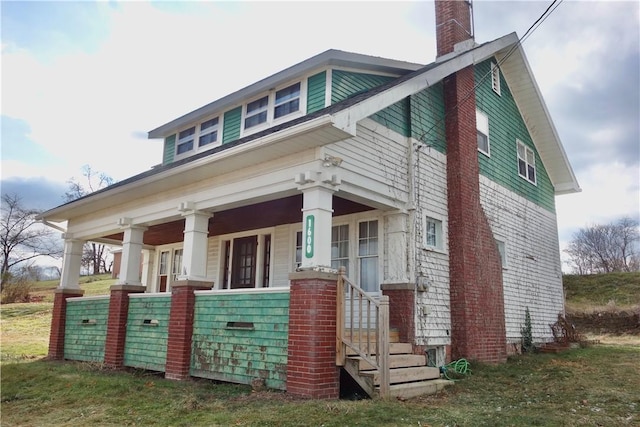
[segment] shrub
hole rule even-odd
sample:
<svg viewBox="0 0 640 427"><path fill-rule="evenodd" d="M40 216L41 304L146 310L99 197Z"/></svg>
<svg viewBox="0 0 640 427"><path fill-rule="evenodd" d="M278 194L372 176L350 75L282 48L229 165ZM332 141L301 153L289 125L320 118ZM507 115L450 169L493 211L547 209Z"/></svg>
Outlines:
<svg viewBox="0 0 640 427"><path fill-rule="evenodd" d="M522 345L522 353L530 352L534 352L534 346L533 341L531 320L529 308L527 306L525 313L525 321L524 325L521 329Z"/></svg>
<svg viewBox="0 0 640 427"><path fill-rule="evenodd" d="M5 282L1 293L0 300L1 304L20 303L29 302L30 298L29 294L31 289L31 283L24 278L11 278L11 280Z"/></svg>

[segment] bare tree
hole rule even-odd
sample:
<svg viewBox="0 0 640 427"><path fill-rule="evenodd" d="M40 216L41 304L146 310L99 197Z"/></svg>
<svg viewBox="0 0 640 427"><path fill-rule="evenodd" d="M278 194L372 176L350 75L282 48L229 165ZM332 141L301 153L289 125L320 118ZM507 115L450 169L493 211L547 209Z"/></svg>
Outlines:
<svg viewBox="0 0 640 427"><path fill-rule="evenodd" d="M612 223L601 225L594 225L581 229L576 233L565 251L570 257L574 270L579 274L586 274L637 271L640 266L640 234L637 220L628 217L624 217Z"/></svg>
<svg viewBox="0 0 640 427"><path fill-rule="evenodd" d="M89 164L82 167L82 174L83 178L82 182L74 177L67 181L69 188L64 197L66 202L75 200L113 184L115 180L104 172L94 170ZM106 258L108 253L104 244L90 242L84 245L82 260L83 265L91 270L94 275L109 271Z"/></svg>
<svg viewBox="0 0 640 427"><path fill-rule="evenodd" d="M48 256L59 258L62 253L61 248L56 239L53 239L54 232L41 224L36 220L36 216L40 211L33 209L26 208L22 205L20 197L16 194L5 194L2 198L0 232L1 259L0 272L0 290L9 278L11 270L20 264L39 257Z"/></svg>

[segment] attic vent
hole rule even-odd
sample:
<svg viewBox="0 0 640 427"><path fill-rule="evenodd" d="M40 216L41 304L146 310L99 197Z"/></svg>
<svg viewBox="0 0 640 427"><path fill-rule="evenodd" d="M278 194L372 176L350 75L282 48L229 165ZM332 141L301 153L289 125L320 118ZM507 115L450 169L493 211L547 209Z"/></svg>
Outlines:
<svg viewBox="0 0 640 427"><path fill-rule="evenodd" d="M491 66L491 73L492 87L493 91L499 95L501 95L500 84L500 70L498 66L494 63L492 61Z"/></svg>

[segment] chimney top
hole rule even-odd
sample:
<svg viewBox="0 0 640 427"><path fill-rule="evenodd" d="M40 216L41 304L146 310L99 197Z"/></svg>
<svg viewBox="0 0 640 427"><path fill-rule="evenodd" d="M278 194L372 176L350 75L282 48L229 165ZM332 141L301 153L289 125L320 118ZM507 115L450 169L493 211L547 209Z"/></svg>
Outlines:
<svg viewBox="0 0 640 427"><path fill-rule="evenodd" d="M472 21L472 5L470 0L435 0L436 33L437 47L437 58L454 51L456 44L469 40L474 40Z"/></svg>

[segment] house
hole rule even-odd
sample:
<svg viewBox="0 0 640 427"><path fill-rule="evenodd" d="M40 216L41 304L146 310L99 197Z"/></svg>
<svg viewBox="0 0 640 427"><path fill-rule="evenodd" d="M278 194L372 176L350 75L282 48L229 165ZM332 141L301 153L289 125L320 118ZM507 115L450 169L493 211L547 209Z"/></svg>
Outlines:
<svg viewBox="0 0 640 427"><path fill-rule="evenodd" d="M40 215L46 222L67 222L62 276L55 298L49 358L99 361L115 367L130 366L165 372L166 378L185 379L192 376L244 383L261 380L266 386L309 397L337 397L342 366L371 394L419 394L414 384L392 387L399 376L421 381L422 392L438 378L437 366L461 358L499 364L519 348L526 309L530 311L535 342L552 340L550 325L564 309L554 196L579 191L579 187L515 32L480 45L471 38L468 2L436 2L438 56L432 64L422 65L334 50L326 51L150 131L148 137L164 139L162 165ZM108 296L84 297L78 282L82 244L90 240L122 245L120 277ZM391 373L402 363L407 372Z"/></svg>

